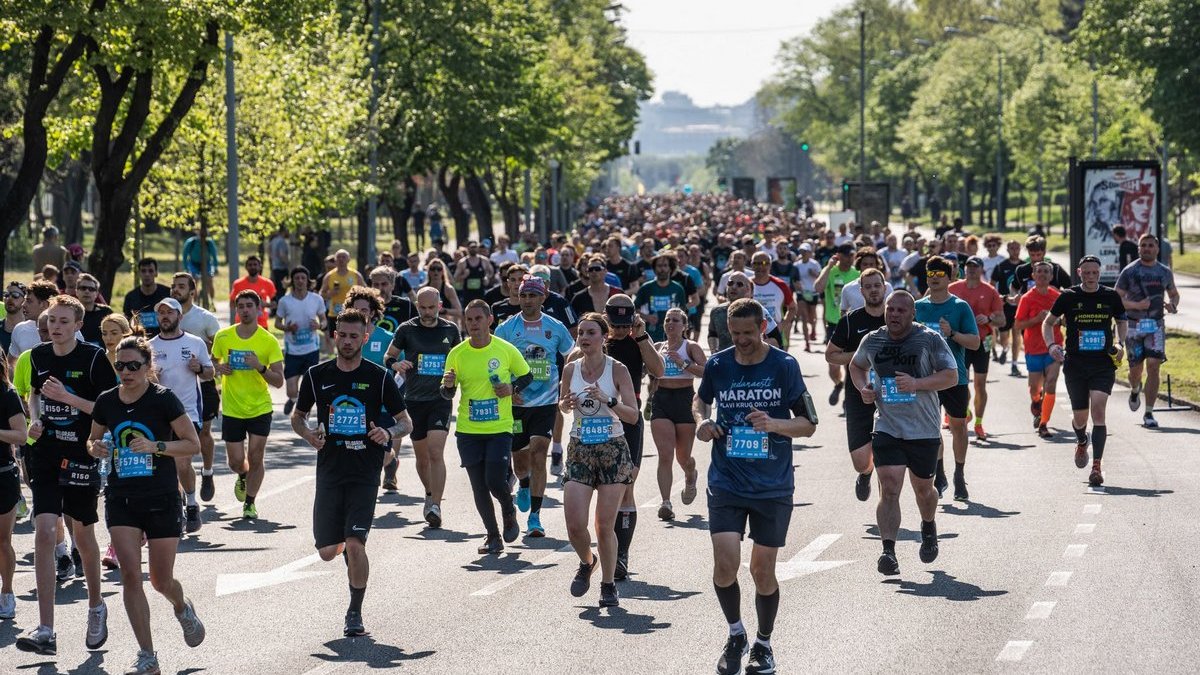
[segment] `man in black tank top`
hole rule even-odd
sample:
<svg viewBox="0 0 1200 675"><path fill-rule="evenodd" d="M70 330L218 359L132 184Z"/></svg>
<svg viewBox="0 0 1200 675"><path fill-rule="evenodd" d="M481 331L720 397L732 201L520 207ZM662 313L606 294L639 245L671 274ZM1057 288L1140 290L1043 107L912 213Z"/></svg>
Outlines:
<svg viewBox="0 0 1200 675"><path fill-rule="evenodd" d="M482 299L487 289L492 285L493 269L490 261L479 255L479 246L477 242L472 241L467 244L468 254L454 270L454 279L456 283L461 284L460 299L464 306L472 300L477 299Z"/></svg>

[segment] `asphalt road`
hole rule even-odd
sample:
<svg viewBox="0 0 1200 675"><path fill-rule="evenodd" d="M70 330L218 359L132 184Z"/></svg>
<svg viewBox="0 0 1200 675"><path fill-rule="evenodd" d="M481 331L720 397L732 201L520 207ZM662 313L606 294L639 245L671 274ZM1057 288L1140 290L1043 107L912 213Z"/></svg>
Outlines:
<svg viewBox="0 0 1200 675"><path fill-rule="evenodd" d="M1051 425L1061 431L1052 442L1040 442L1029 425L1024 383L1003 370L992 375L987 443L972 443L967 470L971 502L940 504L941 556L931 565L918 562L917 513L909 490L902 496L901 576L885 579L874 569L880 546L874 523L874 504L855 500L843 418L826 401L830 389L820 354L797 354L822 417L817 435L795 445L796 505L781 563L782 603L773 643L781 672L1193 672L1200 655L1196 635L1200 593L1193 516L1200 508L1195 452L1200 416L1191 412L1160 413L1161 430L1143 430L1118 389L1110 407L1106 489L1093 491L1073 463L1065 391ZM209 632L203 646L188 650L166 602L148 587L156 644L165 673L360 673L391 666L422 673L574 672L711 673L727 632L712 589L704 494L683 507L675 487L676 522L658 522L653 450L637 488L640 519L632 551L632 580L620 584L621 607L598 610L598 578L587 598L573 599L567 591L578 560L566 547L559 488L549 490L543 516L548 538L519 541L496 558L476 554L482 531L452 444L444 529L425 529L411 454L403 458L400 493L381 495L369 544L373 572L363 611L370 636L348 640L340 635L348 594L343 563L315 561L310 528L315 452L298 442L279 411L268 451L269 472L259 501L260 521L244 523L218 446L218 499L204 506L205 528L182 543L175 570ZM82 579L59 586L57 659L18 652L13 640L36 623L31 527L27 520L16 527L18 619L0 622L0 673L123 672L136 654L115 571L105 573L103 594L108 598L110 639L99 652L84 650L86 596ZM754 629L752 585L747 571L741 578L746 623ZM707 467L709 446L697 443L700 466Z"/></svg>

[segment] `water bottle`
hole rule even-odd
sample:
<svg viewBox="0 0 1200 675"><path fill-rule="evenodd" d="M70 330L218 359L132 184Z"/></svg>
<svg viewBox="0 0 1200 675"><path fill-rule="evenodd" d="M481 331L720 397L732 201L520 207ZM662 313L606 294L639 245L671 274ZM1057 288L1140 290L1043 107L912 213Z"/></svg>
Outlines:
<svg viewBox="0 0 1200 675"><path fill-rule="evenodd" d="M106 486L108 473L109 473L110 458L112 455L115 447L115 443L111 432L106 431L102 439L108 453L105 457L100 460L100 471L101 485L102 489Z"/></svg>

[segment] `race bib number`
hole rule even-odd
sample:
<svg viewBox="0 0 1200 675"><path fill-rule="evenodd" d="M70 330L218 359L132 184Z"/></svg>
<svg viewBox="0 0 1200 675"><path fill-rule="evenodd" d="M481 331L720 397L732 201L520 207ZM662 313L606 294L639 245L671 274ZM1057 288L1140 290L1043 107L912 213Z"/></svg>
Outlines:
<svg viewBox="0 0 1200 675"><path fill-rule="evenodd" d="M484 422L497 421L500 419L499 408L499 400L494 398L479 400L469 400L468 420L472 422Z"/></svg>
<svg viewBox="0 0 1200 675"><path fill-rule="evenodd" d="M929 328L940 336L942 336L940 321L934 321L932 322L923 322L925 326Z"/></svg>
<svg viewBox="0 0 1200 675"><path fill-rule="evenodd" d="M442 377L444 373L446 360L446 354L418 354L417 375Z"/></svg>
<svg viewBox="0 0 1200 675"><path fill-rule="evenodd" d="M144 311L140 312L140 319L144 328L149 329L159 329L159 324L156 311Z"/></svg>
<svg viewBox="0 0 1200 675"><path fill-rule="evenodd" d="M465 285L467 290L478 290L482 288L482 279L476 278L467 278Z"/></svg>
<svg viewBox="0 0 1200 675"><path fill-rule="evenodd" d="M1103 351L1106 345L1106 336L1104 330L1081 330L1079 333L1079 350L1084 352Z"/></svg>
<svg viewBox="0 0 1200 675"><path fill-rule="evenodd" d="M246 361L246 356L252 352L241 350L234 350L229 353L229 365L234 370L250 370L251 368Z"/></svg>
<svg viewBox="0 0 1200 675"><path fill-rule="evenodd" d="M768 455L768 438L766 432L756 431L751 427L740 426L731 428L727 452L727 457L747 459L766 459Z"/></svg>
<svg viewBox="0 0 1200 675"><path fill-rule="evenodd" d="M101 480L99 473L99 460L92 460L85 462L79 462L63 459L60 465L59 476L59 486L88 487L99 489Z"/></svg>
<svg viewBox="0 0 1200 675"><path fill-rule="evenodd" d="M530 367L532 376L535 381L544 382L549 381L550 377L550 362L546 359L532 359L527 362Z"/></svg>
<svg viewBox="0 0 1200 675"><path fill-rule="evenodd" d="M298 345L307 345L313 342L314 336L314 331L310 329L303 329L297 331L294 335L294 343Z"/></svg>
<svg viewBox="0 0 1200 675"><path fill-rule="evenodd" d="M613 423L611 417L606 416L584 417L580 425L580 439L582 443L589 444L597 444L605 442L610 439L613 427Z"/></svg>
<svg viewBox="0 0 1200 675"><path fill-rule="evenodd" d="M880 378L881 382L880 395L881 400L886 403L893 404L910 403L916 401L916 396L915 392L903 392L899 390L895 377Z"/></svg>
<svg viewBox="0 0 1200 675"><path fill-rule="evenodd" d="M679 377L683 372L683 368L675 363L671 358L664 358L664 377Z"/></svg>
<svg viewBox="0 0 1200 675"><path fill-rule="evenodd" d="M659 295L657 296L651 296L650 301L651 310L655 312L664 312L672 308L672 297L670 296Z"/></svg>
<svg viewBox="0 0 1200 675"><path fill-rule="evenodd" d="M113 465L118 478L127 478L148 477L153 475L153 454L137 453L127 448L123 449L114 449Z"/></svg>
<svg viewBox="0 0 1200 675"><path fill-rule="evenodd" d="M331 434L343 436L363 436L367 433L366 424L366 410L364 405L341 405L331 407L328 429Z"/></svg>
<svg viewBox="0 0 1200 675"><path fill-rule="evenodd" d="M1136 327L1137 332L1141 334L1151 334L1158 331L1158 321L1154 319L1144 318L1137 322Z"/></svg>

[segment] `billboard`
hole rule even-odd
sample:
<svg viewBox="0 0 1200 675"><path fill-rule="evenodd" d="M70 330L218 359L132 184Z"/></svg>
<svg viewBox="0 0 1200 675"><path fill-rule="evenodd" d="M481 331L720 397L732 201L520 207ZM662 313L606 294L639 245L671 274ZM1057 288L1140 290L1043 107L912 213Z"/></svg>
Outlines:
<svg viewBox="0 0 1200 675"><path fill-rule="evenodd" d="M1070 196L1071 214L1071 265L1075 268L1079 259L1090 254L1101 259L1101 283L1112 286L1120 272L1118 246L1111 234L1112 226L1123 225L1129 240L1135 241L1146 232L1162 238L1162 200L1160 164L1156 161L1087 161L1077 162L1073 160L1071 166Z"/></svg>
<svg viewBox="0 0 1200 675"><path fill-rule="evenodd" d="M767 180L768 202L775 205L783 206L785 211L795 211L797 204L796 196L797 184L795 177L769 177Z"/></svg>
<svg viewBox="0 0 1200 675"><path fill-rule="evenodd" d="M890 184L885 182L874 182L860 183L856 181L843 181L843 210L855 211L857 215L857 223L866 227L871 221L877 221L886 226L889 220L890 208Z"/></svg>
<svg viewBox="0 0 1200 675"><path fill-rule="evenodd" d="M733 196L737 199L754 201L756 197L755 192L755 179L750 177L734 177L732 180L732 190Z"/></svg>

